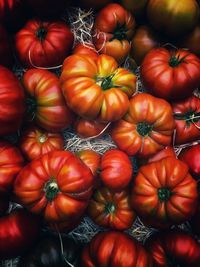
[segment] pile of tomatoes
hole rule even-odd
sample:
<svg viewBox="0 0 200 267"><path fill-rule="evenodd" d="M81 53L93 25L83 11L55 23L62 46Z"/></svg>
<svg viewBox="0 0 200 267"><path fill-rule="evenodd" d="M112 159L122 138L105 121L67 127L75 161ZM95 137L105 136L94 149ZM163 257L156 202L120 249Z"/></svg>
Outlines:
<svg viewBox="0 0 200 267"><path fill-rule="evenodd" d="M73 2L66 0L0 0L0 261L11 260L18 257L17 267L55 266L92 267L189 267L200 267L200 194L198 185L200 178L200 46L200 2L195 0L130 0L110 1L77 0ZM62 135L68 130L81 139L89 141L109 135L116 147L101 154L91 149L81 150L75 152L65 149L67 140ZM94 21L90 34L90 42L77 43L78 39L66 14L92 9ZM70 239L66 234L76 228L86 215L103 230L95 235L89 243L85 244ZM136 219L145 226L151 228L153 234L141 243L125 232L133 226ZM16 63L23 73L22 78L15 75ZM143 85L142 92L138 86L139 80ZM18 138L13 142L9 141L13 135ZM135 71L136 65L140 73L139 78ZM65 12L65 20L60 19Z"/></svg>

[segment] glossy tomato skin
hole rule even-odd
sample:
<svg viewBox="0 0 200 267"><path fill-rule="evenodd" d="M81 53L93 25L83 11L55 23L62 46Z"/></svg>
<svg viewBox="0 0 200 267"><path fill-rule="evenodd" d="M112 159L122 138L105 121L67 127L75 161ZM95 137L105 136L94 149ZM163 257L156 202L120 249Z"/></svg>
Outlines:
<svg viewBox="0 0 200 267"><path fill-rule="evenodd" d="M133 174L133 167L131 162L127 154L122 151L116 149L112 149L105 152L101 159L101 168L100 177L104 185L110 189L116 191L120 191L126 188L129 184L132 178Z"/></svg>
<svg viewBox="0 0 200 267"><path fill-rule="evenodd" d="M116 230L125 230L131 227L136 217L136 216L131 206L130 197L129 192L125 190L117 192L114 192L105 187L101 187L95 191L89 203L88 208L88 214L93 221L98 225L108 228Z"/></svg>
<svg viewBox="0 0 200 267"><path fill-rule="evenodd" d="M187 266L196 267L200 266L200 246L196 240L192 236L185 232L181 230L170 230L163 232L159 232L153 235L147 240L146 247L151 254L153 258L153 266L156 267Z"/></svg>
<svg viewBox="0 0 200 267"><path fill-rule="evenodd" d="M24 160L18 148L9 143L9 142L0 140L0 163L1 161L0 168L0 193L3 194L7 194L11 192L13 188L13 185L17 175L23 167L24 163Z"/></svg>
<svg viewBox="0 0 200 267"><path fill-rule="evenodd" d="M38 69L30 69L24 74L23 79L23 83L25 90L27 94L27 111L29 116L29 120L33 121L34 120L38 126L39 126L50 132L58 132L65 129L69 126L73 119L73 114L66 105L62 92L60 87L59 80L56 75L46 70Z"/></svg>
<svg viewBox="0 0 200 267"><path fill-rule="evenodd" d="M189 48L189 50L193 53L194 53L198 56L200 56L200 46L198 44L200 41L200 22L194 29L194 30L187 35L184 39L182 45L181 43L182 47Z"/></svg>
<svg viewBox="0 0 200 267"><path fill-rule="evenodd" d="M48 21L41 21L37 19L33 19L28 21L24 27L16 34L15 39L15 45L17 54L21 63L29 68L40 67L45 67L49 68L57 66L61 64L65 58L69 53L72 47L74 38L72 33L70 29L64 22L60 21L46 22Z"/></svg>
<svg viewBox="0 0 200 267"><path fill-rule="evenodd" d="M136 90L136 76L128 70L119 67L115 59L107 55L100 55L96 61L86 55L80 55L76 54L66 58L63 64L62 74L60 79L64 96L69 107L80 116L87 119L97 119L101 122L108 122L117 120L123 116L127 112L129 104L129 99Z"/></svg>
<svg viewBox="0 0 200 267"><path fill-rule="evenodd" d="M10 41L10 39L6 31L3 26L0 25L0 65L7 67L11 67L12 65L13 60L12 55L12 51Z"/></svg>
<svg viewBox="0 0 200 267"><path fill-rule="evenodd" d="M85 46L85 45L80 43L76 45L73 50L73 54L87 55L91 58L94 58L92 59L97 60L99 54L96 50L94 46L92 44L90 45Z"/></svg>
<svg viewBox="0 0 200 267"><path fill-rule="evenodd" d="M144 85L153 95L169 100L176 100L186 98L190 96L195 89L199 86L200 82L199 67L200 69L200 60L198 57L187 50L181 49L174 51L167 50L166 48L154 48L146 55L141 66L141 77Z"/></svg>
<svg viewBox="0 0 200 267"><path fill-rule="evenodd" d="M0 218L0 259L2 260L16 257L22 254L26 250L32 246L39 236L41 224L41 219L23 209L17 209L10 212L11 213Z"/></svg>
<svg viewBox="0 0 200 267"><path fill-rule="evenodd" d="M7 196L1 196L0 199L0 217L5 214L6 210L7 211L9 207L9 200Z"/></svg>
<svg viewBox="0 0 200 267"><path fill-rule="evenodd" d="M130 100L129 110L125 116L114 125L111 134L112 138L117 145L119 149L124 151L130 156L136 155L140 157L149 157L153 155L157 152L161 150L166 146L170 145L171 141L171 137L174 129L174 121L170 104L164 100L152 96L152 95L146 93L142 93L132 97Z"/></svg>
<svg viewBox="0 0 200 267"><path fill-rule="evenodd" d="M195 211L197 204L197 183L188 172L188 166L183 162L172 157L168 157L156 162L150 163L140 168L132 187L132 195L131 197L132 205L136 212L142 219L146 225L158 228L166 228L172 225L179 224L186 221L191 218Z"/></svg>
<svg viewBox="0 0 200 267"><path fill-rule="evenodd" d="M93 42L97 50L101 53L109 55L116 59L118 63L122 63L128 55L130 50L130 42L134 32L135 24L135 20L132 16L130 12L128 12L125 8L120 5L115 3L111 3L105 7L97 14L94 25L94 35Z"/></svg>
<svg viewBox="0 0 200 267"><path fill-rule="evenodd" d="M16 76L9 70L7 68L0 66L0 126L1 124L0 131L0 136L2 136L13 133L19 129L21 125L25 110L25 101L24 92L22 87ZM12 89L15 88L15 90Z"/></svg>
<svg viewBox="0 0 200 267"><path fill-rule="evenodd" d="M87 206L88 200L92 194L93 180L93 176L90 170L73 154L67 151L54 151L44 155L39 159L33 161L24 167L17 177L15 184L14 191L18 202L34 213L43 215L46 220L52 222L62 222L70 218L72 221L81 217Z"/></svg>
<svg viewBox="0 0 200 267"><path fill-rule="evenodd" d="M189 167L189 170L193 177L197 179L200 179L200 144L197 144L185 150L180 154L179 159L186 163Z"/></svg>
<svg viewBox="0 0 200 267"><path fill-rule="evenodd" d="M152 262L150 257L140 243L132 238L132 237L124 233L115 231L111 231L109 232L102 232L97 234L90 242L83 251L82 258L82 263L81 267L100 267L104 266L115 267L119 267L123 266L130 267L134 267L138 266L143 267L152 267Z"/></svg>
<svg viewBox="0 0 200 267"><path fill-rule="evenodd" d="M199 130L200 124L200 100L199 98L195 96L191 96L191 97L187 99L182 101L174 102L172 105L175 121L176 128L175 143L176 144L182 144L194 141L199 139L200 137L200 128Z"/></svg>
<svg viewBox="0 0 200 267"><path fill-rule="evenodd" d="M35 126L32 126L24 131L20 140L20 148L23 153L29 161L31 161L38 158L44 154L57 150L62 150L64 146L64 141L62 135L58 133L53 133L47 132Z"/></svg>
<svg viewBox="0 0 200 267"><path fill-rule="evenodd" d="M149 20L153 27L159 31L168 35L174 37L180 36L186 34L192 30L198 22L199 14L199 8L196 0L183 0L178 2L175 0L162 0L164 1L156 0L149 0L147 7L147 12Z"/></svg>
<svg viewBox="0 0 200 267"><path fill-rule="evenodd" d="M168 146L166 147L154 155L148 159L148 163L155 162L168 157L172 157L176 158L176 154L174 150L171 146Z"/></svg>

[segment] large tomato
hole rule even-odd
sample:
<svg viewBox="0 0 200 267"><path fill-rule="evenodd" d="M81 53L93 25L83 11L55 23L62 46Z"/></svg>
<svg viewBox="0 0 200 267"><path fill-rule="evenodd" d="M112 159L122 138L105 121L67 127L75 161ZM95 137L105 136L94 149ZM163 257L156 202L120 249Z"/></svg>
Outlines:
<svg viewBox="0 0 200 267"><path fill-rule="evenodd" d="M153 27L161 32L171 36L175 37L186 34L192 30L198 22L199 14L199 7L196 0L183 0L179 1L175 0L149 0L147 7L147 12L149 20Z"/></svg>
<svg viewBox="0 0 200 267"><path fill-rule="evenodd" d="M117 122L114 126L111 134L112 138L119 148L124 151L130 155L134 155L137 154L138 156L145 157L150 156L163 149L165 146L170 145L171 141L171 137L174 129L174 123L171 106L165 100L157 98L145 93L141 93L131 98L130 103L129 111L124 117L124 118Z"/></svg>
<svg viewBox="0 0 200 267"><path fill-rule="evenodd" d="M0 24L0 65L2 65L7 67L11 67L12 63L12 51L9 37L5 29Z"/></svg>
<svg viewBox="0 0 200 267"><path fill-rule="evenodd" d="M85 248L82 255L82 267L101 267L105 266L114 267L152 267L152 262L150 257L140 243L127 234L115 231L108 232L102 232L96 235L91 241Z"/></svg>
<svg viewBox="0 0 200 267"><path fill-rule="evenodd" d="M13 258L22 254L26 250L32 246L39 236L41 223L39 218L31 214L23 209L18 209L17 210L13 210L10 214L0 217L0 260L5 259Z"/></svg>
<svg viewBox="0 0 200 267"><path fill-rule="evenodd" d="M8 69L1 66L0 67L0 126L1 124L0 131L0 136L6 135L14 132L18 130L21 125L23 117L25 110L25 103L24 92L22 87L16 76L9 70Z"/></svg>
<svg viewBox="0 0 200 267"><path fill-rule="evenodd" d="M186 36L182 43L182 47L190 48L189 49L190 51L198 55L199 57L200 55L200 48L199 44L200 40L200 22L194 29L193 31Z"/></svg>
<svg viewBox="0 0 200 267"><path fill-rule="evenodd" d="M73 50L73 54L87 55L89 57L95 59L93 60L97 60L99 54L98 53L95 49L93 45L92 44L90 45L85 46L85 45L80 43L76 45Z"/></svg>
<svg viewBox="0 0 200 267"><path fill-rule="evenodd" d="M168 157L175 157L176 159L176 154L174 150L171 146L168 146L166 147L154 155L148 159L148 163L155 162Z"/></svg>
<svg viewBox="0 0 200 267"><path fill-rule="evenodd" d="M199 139L200 137L200 98L199 98L195 96L191 96L191 97L185 100L177 102L172 105L173 109L176 127L175 143L178 144L183 144L189 142L191 142Z"/></svg>
<svg viewBox="0 0 200 267"><path fill-rule="evenodd" d="M70 152L66 151L54 151L44 155L39 159L33 161L24 167L17 177L15 183L14 189L18 202L34 213L38 214L42 214L47 221L56 222L61 222L70 218L72 220L81 217L87 206L89 197L91 196L93 184L93 176L90 170L77 157Z"/></svg>
<svg viewBox="0 0 200 267"><path fill-rule="evenodd" d="M128 191L113 192L107 188L105 187L99 189L94 193L92 198L89 203L88 209L88 213L91 219L97 224L104 227L113 229L118 230L124 230L130 228L135 220L136 216L131 206L130 195Z"/></svg>
<svg viewBox="0 0 200 267"><path fill-rule="evenodd" d="M194 90L200 85L200 59L195 55L191 53L187 50L168 50L164 48L154 48L146 55L142 64L141 69L141 77L145 87L154 95L166 99L180 99L185 98L191 95Z"/></svg>
<svg viewBox="0 0 200 267"><path fill-rule="evenodd" d="M17 175L23 167L24 163L23 157L17 147L14 146L6 141L0 141L0 193L6 194L8 193L12 190L15 179Z"/></svg>
<svg viewBox="0 0 200 267"><path fill-rule="evenodd" d="M60 87L59 80L56 75L46 70L38 69L32 69L27 71L24 75L23 79L23 83L25 90L27 94L27 111L30 117L31 122L33 120L40 126L46 130L53 132L57 132L62 130L69 126L72 121L72 114L68 107L67 107Z"/></svg>
<svg viewBox="0 0 200 267"><path fill-rule="evenodd" d="M183 266L188 267L200 267L200 246L196 240L192 236L185 232L181 230L170 230L172 231L159 232L151 236L147 241L146 246L148 250L151 254L153 258L153 267L179 267Z"/></svg>
<svg viewBox="0 0 200 267"><path fill-rule="evenodd" d="M129 12L120 5L115 3L111 3L102 9L97 15L95 21L93 30L94 32L94 36L93 41L96 48L98 52L109 55L113 57L120 63L124 61L128 55L130 50L130 42L134 32L135 25L135 21L130 12Z"/></svg>
<svg viewBox="0 0 200 267"><path fill-rule="evenodd" d="M174 224L179 224L186 221L194 214L197 204L197 183L188 172L188 166L181 161L173 157L168 157L156 162L150 163L140 168L138 174L134 180L132 188L132 204L137 214L141 217L145 224L159 228L163 228L168 227Z"/></svg>
<svg viewBox="0 0 200 267"><path fill-rule="evenodd" d="M61 64L69 52L72 47L74 38L72 33L69 27L65 23L61 21L49 22L41 21L37 19L34 19L27 22L25 26L16 34L15 39L15 45L17 54L21 62L26 66L30 68L35 67L53 67Z"/></svg>
<svg viewBox="0 0 200 267"><path fill-rule="evenodd" d="M57 150L62 150L64 145L64 141L62 135L58 133L53 133L47 132L35 126L32 126L24 131L21 138L20 143L20 148L21 150L28 160L33 160L49 152Z"/></svg>
<svg viewBox="0 0 200 267"><path fill-rule="evenodd" d="M127 155L127 154L122 151L116 149L112 149L105 152L101 159L100 172L100 177L104 185L110 189L116 191L120 191L126 188L129 184L132 178L133 174L133 167L131 161Z"/></svg>
<svg viewBox="0 0 200 267"><path fill-rule="evenodd" d="M123 68L119 68L117 62L111 57L107 55L100 55L97 60L95 60L85 55L80 55L76 54L68 57L64 62L61 77L62 88L67 103L72 110L82 117L89 119L95 119L97 118L101 121L105 122L119 120L127 111L129 106L129 102L128 98L136 91L136 76L128 70Z"/></svg>

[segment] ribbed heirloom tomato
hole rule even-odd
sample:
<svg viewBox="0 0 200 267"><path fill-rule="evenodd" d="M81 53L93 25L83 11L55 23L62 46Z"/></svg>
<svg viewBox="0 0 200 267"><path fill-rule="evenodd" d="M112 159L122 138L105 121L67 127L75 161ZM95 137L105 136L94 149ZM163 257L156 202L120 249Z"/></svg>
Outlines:
<svg viewBox="0 0 200 267"><path fill-rule="evenodd" d="M73 111L82 117L89 119L98 119L103 122L114 121L119 119L127 112L129 105L129 99L136 90L136 76L128 70L119 67L115 59L107 55L100 55L96 60L93 58L86 55L80 55L76 54L66 58L63 64L61 79L62 89L67 103Z"/></svg>
<svg viewBox="0 0 200 267"><path fill-rule="evenodd" d="M46 70L38 69L29 69L24 75L23 79L23 83L25 90L27 94L27 112L29 116L29 120L37 122L36 124L48 131L57 132L62 130L69 126L73 118L72 113L66 105L61 89L59 82L59 80L56 75Z"/></svg>
<svg viewBox="0 0 200 267"><path fill-rule="evenodd" d="M188 166L181 161L173 157L168 157L156 162L150 163L141 167L133 183L131 201L134 209L147 226L148 225L159 228L165 228L175 224L179 224L191 218L195 211L197 204L197 183L188 172Z"/></svg>
<svg viewBox="0 0 200 267"><path fill-rule="evenodd" d="M97 60L99 54L98 53L92 44L90 45L85 46L85 45L80 43L76 45L73 50L73 54L86 55L90 56L88 57L95 59L93 60Z"/></svg>
<svg viewBox="0 0 200 267"><path fill-rule="evenodd" d="M39 159L33 161L24 167L17 177L15 184L14 189L18 202L34 213L38 214L42 214L45 219L51 222L61 222L70 219L72 221L81 217L87 206L89 197L91 196L93 185L93 176L90 170L73 154L67 151L54 151L44 155Z"/></svg>
<svg viewBox="0 0 200 267"><path fill-rule="evenodd" d="M132 97L130 100L130 106L128 111L126 115L114 125L111 134L112 138L119 148L125 152L130 155L136 155L143 157L148 157L163 149L165 146L170 145L171 141L171 137L174 129L174 121L170 104L165 101L165 100L157 98L145 93L141 93Z"/></svg>

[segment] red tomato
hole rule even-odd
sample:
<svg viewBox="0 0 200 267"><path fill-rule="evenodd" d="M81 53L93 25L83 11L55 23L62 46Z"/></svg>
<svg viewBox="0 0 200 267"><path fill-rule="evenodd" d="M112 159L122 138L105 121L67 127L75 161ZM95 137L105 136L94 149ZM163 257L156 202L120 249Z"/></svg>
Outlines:
<svg viewBox="0 0 200 267"><path fill-rule="evenodd" d="M200 179L200 144L196 145L195 145L190 148L183 151L179 157L179 159L183 161L189 166L189 170L193 177L197 179Z"/></svg>
<svg viewBox="0 0 200 267"><path fill-rule="evenodd" d="M171 141L171 137L174 129L174 121L171 106L165 100L153 97L149 94L144 93L133 96L130 101L130 105L128 113L124 117L124 118L117 122L114 126L111 134L112 138L119 148L131 156L136 154L141 157L148 157L163 149L166 146L170 145Z"/></svg>
<svg viewBox="0 0 200 267"><path fill-rule="evenodd" d="M185 232L181 230L170 230L172 231L159 232L151 236L147 242L146 246L148 250L151 254L153 258L153 266L156 267L186 266L191 267L200 267L200 246L197 242L192 236Z"/></svg>
<svg viewBox="0 0 200 267"><path fill-rule="evenodd" d="M67 107L60 87L59 80L56 75L46 70L38 69L32 69L27 71L24 75L23 80L23 84L27 94L27 111L31 121L35 120L34 121L40 126L46 130L52 132L57 132L62 130L69 126L72 121L73 117L71 112L68 107Z"/></svg>
<svg viewBox="0 0 200 267"><path fill-rule="evenodd" d="M9 200L7 196L1 196L0 199L0 217L5 214L6 210L7 211L9 207Z"/></svg>
<svg viewBox="0 0 200 267"><path fill-rule="evenodd" d="M129 106L129 102L128 98L136 91L136 76L128 70L123 68L119 68L117 62L111 57L107 55L100 55L97 60L95 60L85 55L80 55L76 54L68 57L64 62L61 77L61 82L64 96L69 107L80 116L89 119L98 119L102 122L108 122L120 119L127 111Z"/></svg>
<svg viewBox="0 0 200 267"><path fill-rule="evenodd" d="M18 130L21 125L23 117L25 110L25 101L23 88L21 87L20 83L17 78L11 71L4 67L0 66L0 126L1 124L0 131L0 136L6 135L14 132Z"/></svg>
<svg viewBox="0 0 200 267"><path fill-rule="evenodd" d="M170 146L168 146L166 147L154 155L148 159L148 163L155 162L168 157L172 157L176 158L176 155L174 149Z"/></svg>
<svg viewBox="0 0 200 267"><path fill-rule="evenodd" d="M69 53L72 47L74 38L72 33L69 27L65 23L61 21L49 22L44 22L37 19L34 19L27 22L25 26L16 34L15 41L16 51L21 62L26 66L30 68L35 67L53 67L61 64L65 58Z"/></svg>
<svg viewBox="0 0 200 267"><path fill-rule="evenodd" d="M2 65L6 67L11 67L12 65L12 51L9 37L5 29L0 24L0 65Z"/></svg>
<svg viewBox="0 0 200 267"><path fill-rule="evenodd" d="M23 153L29 161L33 160L49 152L57 150L62 150L64 145L64 141L62 135L58 133L50 133L43 130L37 127L33 126L24 131L22 135L20 142L20 148Z"/></svg>
<svg viewBox="0 0 200 267"><path fill-rule="evenodd" d="M108 232L102 232L96 235L86 247L84 248L82 256L82 267L101 267L105 266L114 267L152 267L152 263L151 258L141 244L130 236L124 233L115 231Z"/></svg>
<svg viewBox="0 0 200 267"><path fill-rule="evenodd" d="M131 206L130 195L128 191L124 191L114 192L110 191L108 188L104 187L99 189L94 193L92 198L89 203L88 209L88 213L91 219L97 224L104 227L113 229L118 230L124 230L130 228L135 220L136 216Z"/></svg>
<svg viewBox="0 0 200 267"><path fill-rule="evenodd" d="M17 197L18 202L28 209L32 212L38 214L42 214L47 221L54 222L61 222L70 219L73 221L81 217L85 210L92 192L93 182L93 177L91 171L75 156L71 152L65 151L54 151L44 155L39 159L33 161L24 167L17 177L15 184L14 191Z"/></svg>
<svg viewBox="0 0 200 267"><path fill-rule="evenodd" d="M32 246L39 236L40 228L41 224L39 218L31 214L23 209L12 210L10 214L3 216L5 217L0 217L0 259L7 259L16 257L22 254L26 250Z"/></svg>
<svg viewBox="0 0 200 267"><path fill-rule="evenodd" d="M141 68L141 77L145 87L154 95L166 99L171 99L175 100L185 98L191 95L194 90L200 85L200 59L195 55L191 53L187 50L179 49L181 50L170 51L164 48L154 48L146 55L143 61Z"/></svg>
<svg viewBox="0 0 200 267"><path fill-rule="evenodd" d="M128 55L130 50L130 42L134 32L135 25L135 21L130 12L129 12L120 5L115 3L111 3L103 8L97 15L95 21L93 30L94 32L94 36L93 41L96 48L100 53L106 54L113 57L120 63L124 61Z"/></svg>
<svg viewBox="0 0 200 267"><path fill-rule="evenodd" d="M23 157L22 156L19 150L14 146L6 141L0 141L0 193L6 194L11 192L10 191L12 190L15 179L17 175L23 167L24 163Z"/></svg>
<svg viewBox="0 0 200 267"><path fill-rule="evenodd" d="M194 30L187 35L183 41L182 46L188 48L189 48L189 50L199 56L200 56L200 48L199 44L200 40L200 22L194 29Z"/></svg>
<svg viewBox="0 0 200 267"><path fill-rule="evenodd" d="M129 184L132 178L133 174L133 167L131 162L129 158L125 153L121 151L116 149L111 149L113 150L106 151L102 157L101 160L101 168L100 177L102 181L105 186L112 190L119 191L120 191L126 188Z"/></svg>
<svg viewBox="0 0 200 267"><path fill-rule="evenodd" d="M95 49L93 45L92 44L90 45L85 46L85 45L80 43L76 45L73 50L73 54L86 55L90 56L88 57L95 59L93 60L97 60L99 54L98 53Z"/></svg>
<svg viewBox="0 0 200 267"><path fill-rule="evenodd" d="M156 162L151 163L141 167L134 181L132 188L132 194L131 199L133 207L138 215L142 218L146 225L148 225L159 228L165 228L175 224L179 224L188 220L194 214L197 204L197 183L189 173L187 165L181 161L176 159L173 157L168 157Z"/></svg>
<svg viewBox="0 0 200 267"><path fill-rule="evenodd" d="M200 98L199 98L195 96L191 96L191 97L185 100L177 102L172 105L173 109L176 127L175 144L183 144L185 143L194 141L199 139L200 137Z"/></svg>

